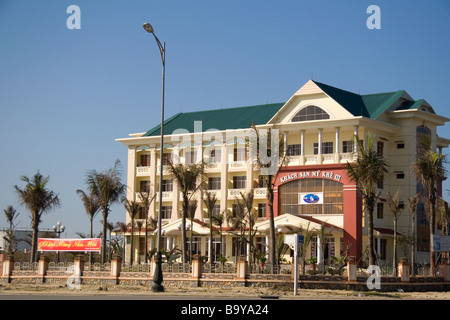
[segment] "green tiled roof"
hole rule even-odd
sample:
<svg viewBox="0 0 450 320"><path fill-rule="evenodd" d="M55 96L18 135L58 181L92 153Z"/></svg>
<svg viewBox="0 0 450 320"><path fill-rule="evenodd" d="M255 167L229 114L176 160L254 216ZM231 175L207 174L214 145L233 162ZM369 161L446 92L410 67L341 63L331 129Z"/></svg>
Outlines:
<svg viewBox="0 0 450 320"><path fill-rule="evenodd" d="M204 111L181 113L176 114L170 118L165 120L164 129L164 134L172 134L175 130L184 129L191 133L195 132L194 125L196 121L201 121L201 130L204 132L211 129L226 130L249 128L252 122L258 125L265 124L283 107L285 103L270 104L233 108L209 110ZM361 116L368 118L375 119L395 103L404 94L404 90L383 93L360 95L312 80L316 85L355 117ZM416 101L407 101L402 103L396 110L416 109L423 103L423 99ZM144 134L144 136L160 136L160 124L153 128Z"/></svg>
<svg viewBox="0 0 450 320"><path fill-rule="evenodd" d="M193 112L179 113L164 121L164 134L171 134L178 129L184 129L191 133L194 133L194 121L201 121L201 128L203 132L207 130L214 129L220 130L249 128L253 122L257 125L266 124L285 103L275 103L273 104L257 105L253 106L212 110ZM160 125L158 125L153 128L144 134L144 136L160 136Z"/></svg>
<svg viewBox="0 0 450 320"><path fill-rule="evenodd" d="M323 91L337 102L354 116L361 116L374 119L389 108L392 104L400 98L404 92L403 90L392 92L364 95L360 95L340 89L315 81L313 82L320 87Z"/></svg>

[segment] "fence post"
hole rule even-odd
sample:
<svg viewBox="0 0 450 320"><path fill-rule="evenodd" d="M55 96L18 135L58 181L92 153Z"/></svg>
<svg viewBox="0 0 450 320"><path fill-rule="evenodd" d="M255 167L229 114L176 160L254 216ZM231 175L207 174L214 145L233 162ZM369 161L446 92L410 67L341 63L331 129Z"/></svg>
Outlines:
<svg viewBox="0 0 450 320"><path fill-rule="evenodd" d="M12 255L8 255L6 259L6 260L3 261L2 268L2 278L5 278L8 284L11 280L11 276L13 268L14 263L14 259Z"/></svg>
<svg viewBox="0 0 450 320"><path fill-rule="evenodd" d="M110 276L114 279L112 280L115 281L115 284L118 284L118 279L120 275L121 271L121 257L119 256L115 256L114 256L112 261L111 259L111 272Z"/></svg>
<svg viewBox="0 0 450 320"><path fill-rule="evenodd" d="M39 259L38 266L38 275L43 278L44 278L47 272L49 263L48 257L47 257L43 254L41 254Z"/></svg>
<svg viewBox="0 0 450 320"><path fill-rule="evenodd" d="M245 279L247 278L248 272L248 265L245 256L239 256L239 258L237 264L237 274L236 276L238 281L243 281L243 286L245 286Z"/></svg>
<svg viewBox="0 0 450 320"><path fill-rule="evenodd" d="M201 276L201 260L199 255L195 255L193 256L192 265L192 272L193 286L200 286L200 283L199 283Z"/></svg>
<svg viewBox="0 0 450 320"><path fill-rule="evenodd" d="M80 255L75 256L74 261L74 274L76 278L78 278L79 283L81 283L81 277L83 273L84 267L84 256L80 254Z"/></svg>
<svg viewBox="0 0 450 320"><path fill-rule="evenodd" d="M410 267L408 263L407 262L406 258L400 258L400 262L398 264L398 277L400 277L401 282L409 282L410 280Z"/></svg>
<svg viewBox="0 0 450 320"><path fill-rule="evenodd" d="M443 277L445 282L446 282L450 281L450 264L448 263L440 263L439 266L439 272Z"/></svg>
<svg viewBox="0 0 450 320"><path fill-rule="evenodd" d="M354 256L350 256L349 258L348 256L347 267L347 273L348 281L355 281L357 280L356 271L356 259Z"/></svg>

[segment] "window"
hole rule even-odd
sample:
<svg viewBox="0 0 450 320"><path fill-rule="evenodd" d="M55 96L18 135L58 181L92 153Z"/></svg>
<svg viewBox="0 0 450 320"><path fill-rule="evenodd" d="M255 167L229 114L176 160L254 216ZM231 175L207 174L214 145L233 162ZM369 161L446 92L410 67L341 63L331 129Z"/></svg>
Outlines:
<svg viewBox="0 0 450 320"><path fill-rule="evenodd" d="M342 141L342 152L345 153L352 153L354 150L354 144L352 140L348 141Z"/></svg>
<svg viewBox="0 0 450 320"><path fill-rule="evenodd" d="M405 148L405 144L403 143L397 143L397 149L404 149Z"/></svg>
<svg viewBox="0 0 450 320"><path fill-rule="evenodd" d="M382 202L378 202L377 205L377 219L383 219L384 207L384 203Z"/></svg>
<svg viewBox="0 0 450 320"><path fill-rule="evenodd" d="M382 158L383 156L384 147L384 143L382 141L378 141L377 144L377 155Z"/></svg>
<svg viewBox="0 0 450 320"><path fill-rule="evenodd" d="M258 206L258 210L257 208L258 216L256 217L261 218L266 218L266 204L264 203L259 203Z"/></svg>
<svg viewBox="0 0 450 320"><path fill-rule="evenodd" d="M397 180L398 179L404 179L405 178L405 174L402 172L400 173L396 173Z"/></svg>
<svg viewBox="0 0 450 320"><path fill-rule="evenodd" d="M244 161L248 160L248 146L244 146L240 147L235 147L234 150L234 155L233 159L235 162L240 161Z"/></svg>
<svg viewBox="0 0 450 320"><path fill-rule="evenodd" d="M329 114L322 109L316 106L308 106L302 109L293 117L292 122L297 122L306 121L317 120L330 119L330 118Z"/></svg>
<svg viewBox="0 0 450 320"><path fill-rule="evenodd" d="M161 219L169 219L171 218L172 210L172 206L162 206L162 212Z"/></svg>
<svg viewBox="0 0 450 320"><path fill-rule="evenodd" d="M194 237L196 236L192 237L192 242L190 241L188 241L187 245L189 249L192 253L192 255L199 254L200 254L201 244L201 237Z"/></svg>
<svg viewBox="0 0 450 320"><path fill-rule="evenodd" d="M209 177L208 180L208 190L220 190L221 188L221 177Z"/></svg>
<svg viewBox="0 0 450 320"><path fill-rule="evenodd" d="M150 166L151 164L151 158L150 154L145 154L140 156L140 165L143 166Z"/></svg>
<svg viewBox="0 0 450 320"><path fill-rule="evenodd" d="M196 151L186 151L185 154L185 164L195 164L196 162Z"/></svg>
<svg viewBox="0 0 450 320"><path fill-rule="evenodd" d="M219 149L214 149L210 151L209 158L209 162L212 163L220 163L221 161L221 150Z"/></svg>
<svg viewBox="0 0 450 320"><path fill-rule="evenodd" d="M234 176L233 179L233 189L244 189L246 185L246 176Z"/></svg>
<svg viewBox="0 0 450 320"><path fill-rule="evenodd" d="M258 179L258 188L266 188L267 186L267 180L266 176L260 175Z"/></svg>
<svg viewBox="0 0 450 320"><path fill-rule="evenodd" d="M386 260L387 244L387 239L379 239L379 241L375 241L375 249L377 253L380 260ZM380 248L378 248L378 243L380 243Z"/></svg>
<svg viewBox="0 0 450 320"><path fill-rule="evenodd" d="M145 193L150 191L150 181L140 181L140 190L139 188L140 192L141 192Z"/></svg>
<svg viewBox="0 0 450 320"><path fill-rule="evenodd" d="M321 153L324 154L332 154L333 152L333 142L322 142L322 148ZM318 154L318 149L319 149L318 145L320 144L314 142L313 147L314 154Z"/></svg>
<svg viewBox="0 0 450 320"><path fill-rule="evenodd" d="M167 180L163 180L162 183L162 191L164 192L168 192L173 191L173 180L169 179Z"/></svg>
<svg viewBox="0 0 450 320"><path fill-rule="evenodd" d="M163 165L169 165L169 163L172 163L172 154L170 153L163 153Z"/></svg>
<svg viewBox="0 0 450 320"><path fill-rule="evenodd" d="M308 214L343 214L343 184L333 180L316 178L307 178L309 179L295 180L279 186L279 194L281 214L288 213L295 215ZM321 195L322 198L320 203L301 204L299 200L299 194L306 194L308 193L313 193L317 195Z"/></svg>
<svg viewBox="0 0 450 320"><path fill-rule="evenodd" d="M287 154L289 156L297 156L301 154L301 144L290 144L292 145L288 145Z"/></svg>
<svg viewBox="0 0 450 320"><path fill-rule="evenodd" d="M212 213L213 216L217 216L220 215L220 205L214 205Z"/></svg>

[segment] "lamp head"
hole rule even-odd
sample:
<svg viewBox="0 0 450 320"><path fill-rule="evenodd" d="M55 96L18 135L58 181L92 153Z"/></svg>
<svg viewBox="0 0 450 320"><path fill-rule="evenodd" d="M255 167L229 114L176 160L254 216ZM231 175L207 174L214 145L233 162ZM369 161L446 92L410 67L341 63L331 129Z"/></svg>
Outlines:
<svg viewBox="0 0 450 320"><path fill-rule="evenodd" d="M144 23L143 26L143 27L146 31L150 33L154 33L154 30L152 26L148 23Z"/></svg>

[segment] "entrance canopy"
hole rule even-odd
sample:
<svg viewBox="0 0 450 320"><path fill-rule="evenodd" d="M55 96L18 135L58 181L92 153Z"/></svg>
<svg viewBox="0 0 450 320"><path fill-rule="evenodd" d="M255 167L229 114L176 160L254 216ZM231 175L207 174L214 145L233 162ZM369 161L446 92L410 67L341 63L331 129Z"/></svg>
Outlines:
<svg viewBox="0 0 450 320"><path fill-rule="evenodd" d="M299 227L303 230L320 230L323 226L329 231L339 231L343 232L342 223L342 217L337 217L332 219L333 223L327 221L323 221L309 216L298 216L290 214L284 214L274 218L275 226L277 230L281 230L281 232L298 232ZM255 226L259 232L265 233L269 233L270 223L269 219L264 221L255 225Z"/></svg>

